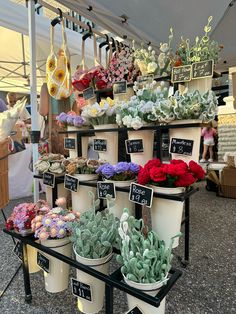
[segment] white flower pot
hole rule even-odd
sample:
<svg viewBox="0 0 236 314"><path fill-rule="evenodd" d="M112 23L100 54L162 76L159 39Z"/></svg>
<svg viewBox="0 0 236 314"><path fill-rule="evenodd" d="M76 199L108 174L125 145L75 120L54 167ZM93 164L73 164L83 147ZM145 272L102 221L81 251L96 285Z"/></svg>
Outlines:
<svg viewBox="0 0 236 314"><path fill-rule="evenodd" d="M190 160L194 160L196 162L200 161L199 160L200 147L201 135L201 127L199 126L200 127L179 128L173 129L169 129L170 143L171 143L172 138L185 139L189 140L193 140L193 147L192 154L191 156L179 154L171 153L172 159L179 159L184 161L188 163ZM199 120L191 119L188 119L184 120L176 120L171 122L170 124L175 124L179 125L184 124L191 124L200 123L203 121Z"/></svg>
<svg viewBox="0 0 236 314"><path fill-rule="evenodd" d="M89 196L88 193L89 191L93 192L96 200L97 196L97 189L96 187L84 186L79 184L77 192L71 192L72 202L72 206L73 210L77 211L81 213L82 213L92 208L92 200ZM77 178L78 178L79 181L93 181L97 180L98 176L97 174L76 174L72 175Z"/></svg>
<svg viewBox="0 0 236 314"><path fill-rule="evenodd" d="M54 204L53 203L53 199L52 194L53 192L51 187L49 186L45 186L46 198L46 200L49 206L52 207L56 205ZM57 198L61 197L65 197L67 200L67 196L68 192L64 187L64 183L61 183L57 185Z"/></svg>
<svg viewBox="0 0 236 314"><path fill-rule="evenodd" d="M114 132L99 132L95 133L96 138L100 139L104 139L107 140L107 151L105 152L98 152L99 154L99 158L102 159L103 159L112 164L116 164L118 161L118 132L116 131ZM106 124L102 125L94 125L94 129L116 129L118 128L117 124Z"/></svg>
<svg viewBox="0 0 236 314"><path fill-rule="evenodd" d="M154 134L154 130L139 130L137 131L128 131L128 139L131 140L138 139L142 139L143 141L143 150L145 150L141 153L131 153L130 156L131 157L131 161L137 164L144 166L148 160L152 159L153 157Z"/></svg>
<svg viewBox="0 0 236 314"><path fill-rule="evenodd" d="M78 298L78 309L82 312L88 314L98 313L103 307L105 291L105 283L77 269L77 280L81 282L90 286L91 288L92 301L89 301L82 298ZM93 259L85 258L77 254L77 253L74 247L74 251L76 256L76 260L81 263L90 267L102 273L107 275L109 272L109 263L111 259L113 254L111 253L105 257L97 259Z"/></svg>
<svg viewBox="0 0 236 314"><path fill-rule="evenodd" d="M117 191L116 192L116 198L114 206L110 208L110 212L114 214L115 216L116 217L120 219L123 213L123 209L126 208L128 208L130 213L130 215L134 216L134 203L129 201L129 194L125 192ZM107 182L113 182L116 188L117 187L129 187L131 183L135 181L135 180L124 181L120 181L104 180Z"/></svg>
<svg viewBox="0 0 236 314"><path fill-rule="evenodd" d="M142 312L144 314L164 314L165 312L165 298L161 301L160 305L158 308L151 305L132 296L128 294L127 293L127 297L129 310L131 310L137 306ZM165 281L148 284L137 283L129 280L124 276L124 281L130 286L134 288L138 289L147 294L151 296L155 296L163 285L166 280Z"/></svg>
<svg viewBox="0 0 236 314"><path fill-rule="evenodd" d="M39 271L41 270L37 264L37 249L29 245L27 245L27 257L28 261L29 273L35 273ZM39 242L37 239L36 243L40 243Z"/></svg>
<svg viewBox="0 0 236 314"><path fill-rule="evenodd" d="M76 148L74 149L69 149L69 156L70 158L74 158L78 157L77 142L77 134L75 133L71 134L68 134L69 139L70 138L74 138L75 140L75 144ZM88 153L88 147L89 137L87 136L83 136L81 137L82 145L82 155L83 157L87 157ZM80 128L73 126L69 126L68 124L67 129L69 131L76 131L89 129L89 127L88 126L84 126Z"/></svg>
<svg viewBox="0 0 236 314"><path fill-rule="evenodd" d="M44 271L45 287L46 291L53 293L64 291L68 288L69 280L69 274L70 266L67 264L43 252L41 253L46 256L49 260L49 273L45 272ZM71 257L72 253L72 244L68 237L60 239L50 240L41 241L41 244L51 249L68 257Z"/></svg>
<svg viewBox="0 0 236 314"><path fill-rule="evenodd" d="M207 92L207 91L211 90L212 86L212 77L205 77L207 78L195 79L185 83L187 88L188 88L188 91L193 91L197 90L202 94Z"/></svg>
<svg viewBox="0 0 236 314"><path fill-rule="evenodd" d="M159 198L154 197L152 202L151 213L152 229L159 235L160 239L165 241L166 246L169 247L170 242L172 237L176 236L180 232L184 202ZM174 194L180 194L185 191L185 187L168 188L158 187L151 185L150 187L156 192L169 195ZM179 245L179 238L175 238L173 244L173 249Z"/></svg>
<svg viewBox="0 0 236 314"><path fill-rule="evenodd" d="M132 87L127 87L127 89L126 93L118 94L114 94L114 100L117 101L126 101L126 102L130 100L130 98L134 95L134 91Z"/></svg>

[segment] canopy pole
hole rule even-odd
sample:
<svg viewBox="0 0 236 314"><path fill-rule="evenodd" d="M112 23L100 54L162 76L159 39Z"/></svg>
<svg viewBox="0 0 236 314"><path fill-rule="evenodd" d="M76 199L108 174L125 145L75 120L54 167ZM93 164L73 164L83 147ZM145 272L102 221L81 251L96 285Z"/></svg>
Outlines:
<svg viewBox="0 0 236 314"><path fill-rule="evenodd" d="M36 35L35 26L36 28L35 21L35 0L28 0L28 22L29 34L30 66L30 91L31 113L31 123L32 131L39 131L39 125L37 107L37 88L36 65ZM34 202L37 202L39 198L39 184L37 179L34 179ZM32 145L33 157L33 165L37 161L39 156L38 151L38 144L36 143ZM35 169L33 166L33 171L35 174Z"/></svg>

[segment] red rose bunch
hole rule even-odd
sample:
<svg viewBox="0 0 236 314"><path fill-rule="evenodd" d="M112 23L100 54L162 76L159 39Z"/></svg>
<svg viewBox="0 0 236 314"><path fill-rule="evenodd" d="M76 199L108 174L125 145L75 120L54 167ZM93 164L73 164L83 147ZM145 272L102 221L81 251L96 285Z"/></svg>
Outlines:
<svg viewBox="0 0 236 314"><path fill-rule="evenodd" d="M154 159L149 161L143 166L145 167L140 167L140 170L138 174L138 183L144 185L149 184L158 186L163 187L187 187L191 185L198 180L204 178L205 174L204 169L195 162L191 160L188 164L181 160L173 160L168 164L164 164L158 159Z"/></svg>

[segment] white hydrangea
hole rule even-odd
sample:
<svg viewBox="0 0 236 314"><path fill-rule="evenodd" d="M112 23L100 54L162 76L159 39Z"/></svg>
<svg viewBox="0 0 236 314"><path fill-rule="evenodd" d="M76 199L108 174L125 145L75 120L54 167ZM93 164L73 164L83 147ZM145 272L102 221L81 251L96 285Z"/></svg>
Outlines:
<svg viewBox="0 0 236 314"><path fill-rule="evenodd" d="M136 130L140 129L143 125L143 123L140 117L136 117L132 119L131 123L131 127Z"/></svg>

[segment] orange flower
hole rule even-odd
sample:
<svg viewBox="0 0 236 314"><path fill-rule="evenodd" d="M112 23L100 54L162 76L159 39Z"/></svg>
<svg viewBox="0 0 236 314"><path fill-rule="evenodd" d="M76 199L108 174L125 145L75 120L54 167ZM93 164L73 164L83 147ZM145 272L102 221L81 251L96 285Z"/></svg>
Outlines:
<svg viewBox="0 0 236 314"><path fill-rule="evenodd" d="M56 70L55 74L55 78L58 82L62 82L65 76L65 73L63 69L59 69L57 70Z"/></svg>

